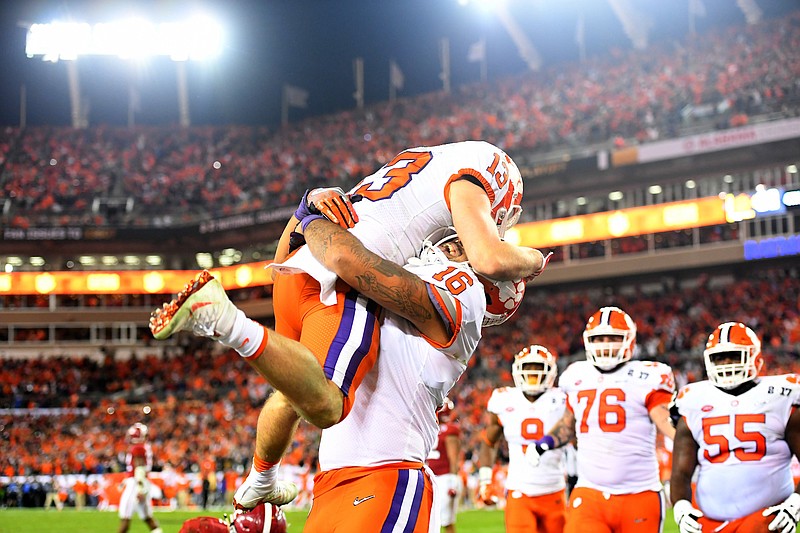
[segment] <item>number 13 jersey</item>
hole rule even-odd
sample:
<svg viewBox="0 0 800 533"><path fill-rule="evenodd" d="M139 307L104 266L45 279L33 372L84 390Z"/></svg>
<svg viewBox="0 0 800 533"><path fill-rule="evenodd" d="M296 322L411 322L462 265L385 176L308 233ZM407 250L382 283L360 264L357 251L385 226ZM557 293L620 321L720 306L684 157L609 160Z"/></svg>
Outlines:
<svg viewBox="0 0 800 533"><path fill-rule="evenodd" d="M635 360L623 364L610 372L601 372L589 361L579 361L571 364L559 378L559 387L568 395L568 406L575 414L575 430L577 438L577 457L578 485L614 494L631 494L650 490L657 491L661 489L655 444L656 429L648 413L652 408L669 402L674 391L674 380L671 368L663 363Z"/></svg>
<svg viewBox="0 0 800 533"><path fill-rule="evenodd" d="M362 200L353 204L360 221L350 230L369 250L384 258L402 266L419 253L423 241L436 230L453 225L449 201L449 186L460 176L469 176L481 184L489 199L493 216L513 197L518 204L522 196L522 181L516 166L507 154L492 144L482 141L464 141L437 146L413 148L402 152L376 172L362 179L349 193L363 196ZM272 265L282 272L289 272L293 269L305 271L321 283L321 300L329 304L336 276L317 262L306 247L300 250L283 265Z"/></svg>

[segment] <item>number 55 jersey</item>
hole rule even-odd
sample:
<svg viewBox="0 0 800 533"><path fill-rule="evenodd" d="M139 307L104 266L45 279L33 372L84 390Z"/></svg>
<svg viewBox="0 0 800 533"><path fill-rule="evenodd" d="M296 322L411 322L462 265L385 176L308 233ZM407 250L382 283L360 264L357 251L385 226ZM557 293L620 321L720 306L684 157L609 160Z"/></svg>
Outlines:
<svg viewBox="0 0 800 533"><path fill-rule="evenodd" d="M783 500L795 491L790 468L792 454L783 436L792 410L800 403L800 377L790 374L761 377L753 388L739 395L732 395L705 381L690 384L680 390L675 401L675 408L686 423L698 447L698 464L696 498L698 505L709 518L722 521L740 518Z"/></svg>
<svg viewBox="0 0 800 533"><path fill-rule="evenodd" d="M569 409L574 413L578 452L577 457L578 487L586 487L612 494L631 494L646 491L659 491L661 487L656 451L656 429L648 413L655 407L669 402L674 391L674 380L671 368L663 363L633 360L604 373L588 361L573 362L559 378L559 388L567 393Z"/></svg>

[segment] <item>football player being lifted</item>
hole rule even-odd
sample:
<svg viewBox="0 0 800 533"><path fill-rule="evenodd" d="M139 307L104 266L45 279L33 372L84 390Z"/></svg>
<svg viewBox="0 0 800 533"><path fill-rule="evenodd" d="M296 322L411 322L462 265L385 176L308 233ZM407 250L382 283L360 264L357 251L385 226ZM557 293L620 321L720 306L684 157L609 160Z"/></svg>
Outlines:
<svg viewBox="0 0 800 533"><path fill-rule="evenodd" d="M662 363L632 359L636 344L636 325L629 315L617 307L602 307L589 318L583 334L587 360L574 362L560 375L559 386L567 395L567 408L562 418L549 433L527 448L526 457L536 465L554 450L576 439L578 482L570 495L564 532L568 533L601 532L630 533L649 533L662 530L666 504L660 480L656 451L656 430L673 439L675 431L670 421L668 405L674 390L674 377L670 367Z"/></svg>
<svg viewBox="0 0 800 533"><path fill-rule="evenodd" d="M717 532L724 533L773 531L783 533L795 532L800 515L800 496L791 476L790 463L800 450L800 377L794 374L759 376L764 363L761 352L761 342L753 330L741 323L729 322L719 325L709 337L703 355L708 379L681 387L671 409L677 428L673 450L671 493L674 517L681 533ZM692 497L692 476L696 472L696 489L694 501Z"/></svg>
<svg viewBox="0 0 800 533"><path fill-rule="evenodd" d="M494 389L487 405L487 421L479 454L479 489L481 501L490 505L497 502L496 490L492 484L493 467L500 439L504 436L508 445L509 463L506 490L505 524L507 533L521 533L529 531L544 533L561 533L564 525L566 500L565 489L565 462L561 448L545 455L537 466L531 466L525 458L525 450L555 425L563 416L566 405L566 395L554 386L557 374L556 356L542 345L530 345L516 355L512 365L512 374L515 386Z"/></svg>

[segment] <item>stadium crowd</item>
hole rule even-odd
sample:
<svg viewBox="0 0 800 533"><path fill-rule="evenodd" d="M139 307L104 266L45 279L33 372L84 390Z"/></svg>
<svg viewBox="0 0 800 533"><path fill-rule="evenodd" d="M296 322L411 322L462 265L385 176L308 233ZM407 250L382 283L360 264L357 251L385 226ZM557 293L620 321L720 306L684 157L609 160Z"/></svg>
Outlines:
<svg viewBox="0 0 800 533"><path fill-rule="evenodd" d="M559 65L539 73L531 73L488 84L465 85L451 95L437 93L372 106L363 113L350 111L309 119L276 132L266 127L225 126L112 128L104 125L83 130L50 127L6 128L0 135L0 184L3 224L20 228L43 225L108 225L165 226L289 205L306 189L323 184L349 187L357 176L367 175L402 148L468 139L486 139L515 156L601 143L617 146L675 137L685 132L742 126L757 116L759 120L797 116L800 106L800 11L785 18L701 34L682 42L656 43L645 51L619 51L575 65ZM110 209L96 209L97 198L124 200ZM130 210L124 202L133 199Z"/></svg>
<svg viewBox="0 0 800 533"><path fill-rule="evenodd" d="M211 351L208 343L171 346L162 358L145 348L132 359L120 360L109 354L103 362L65 357L30 360L4 359L0 377L0 440L4 443L0 457L0 476L118 472L124 468L125 429L135 421L146 421L151 431L156 466L183 472L200 472L204 461L213 461L215 471L247 472L258 409L271 388L232 351ZM670 277L617 288L541 288L530 290L519 313L503 326L487 329L464 379L456 385L453 396L463 433L464 458L470 464L480 444L479 435L487 398L494 387L513 384L510 371L513 355L532 342L543 344L559 355L559 368L582 355L582 333L587 317L600 306L614 304L626 310L637 321L640 357L666 362L674 368L679 385L703 378L701 351L709 332L722 320L739 320L761 331L769 374L795 371L800 350L800 273L795 265L752 268L724 276L701 275L683 280ZM303 423L285 464L315 468L318 431Z"/></svg>

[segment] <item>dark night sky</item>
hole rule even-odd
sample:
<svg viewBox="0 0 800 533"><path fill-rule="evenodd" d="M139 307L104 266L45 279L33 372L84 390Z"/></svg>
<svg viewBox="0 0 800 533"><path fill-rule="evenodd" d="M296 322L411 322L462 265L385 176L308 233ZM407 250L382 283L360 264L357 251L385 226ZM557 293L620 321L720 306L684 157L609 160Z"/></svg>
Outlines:
<svg viewBox="0 0 800 533"><path fill-rule="evenodd" d="M466 62L468 45L485 36L490 79L525 71L526 67L497 17L474 5L462 6L455 0L237 0L225 2L206 2L201 6L220 19L226 31L225 51L215 62L188 64L188 79L192 123L276 124L279 120L281 86L286 82L310 90L308 110L292 109L292 120L354 107L353 57L364 57L366 104L388 99L389 59L395 59L405 75L405 86L399 96L411 96L440 89L438 43L443 36L450 40L452 85L478 81L479 64ZM20 86L27 86L27 124L69 125L69 102L65 66L24 57L25 31L18 22L46 22L67 16L92 23L118 18L121 9L135 10L153 20L175 20L187 4L197 9L201 2L155 1L124 2L98 1L4 0L0 5L0 125L19 124ZM128 87L132 82L140 87L142 110L136 117L139 124L177 123L176 70L168 59L156 59L141 68L114 58L84 58L78 61L82 88L91 105L90 122L123 125L127 120ZM611 46L630 48L630 44L606 0L508 0L515 18L542 55L546 65L578 59L575 31L579 11L585 13L587 50L590 55L604 53ZM687 0L631 0L655 20L650 42L684 36L688 30ZM708 16L696 19L698 31L717 25L743 24L744 18L734 0L704 0ZM767 18L800 7L798 0L757 0Z"/></svg>

